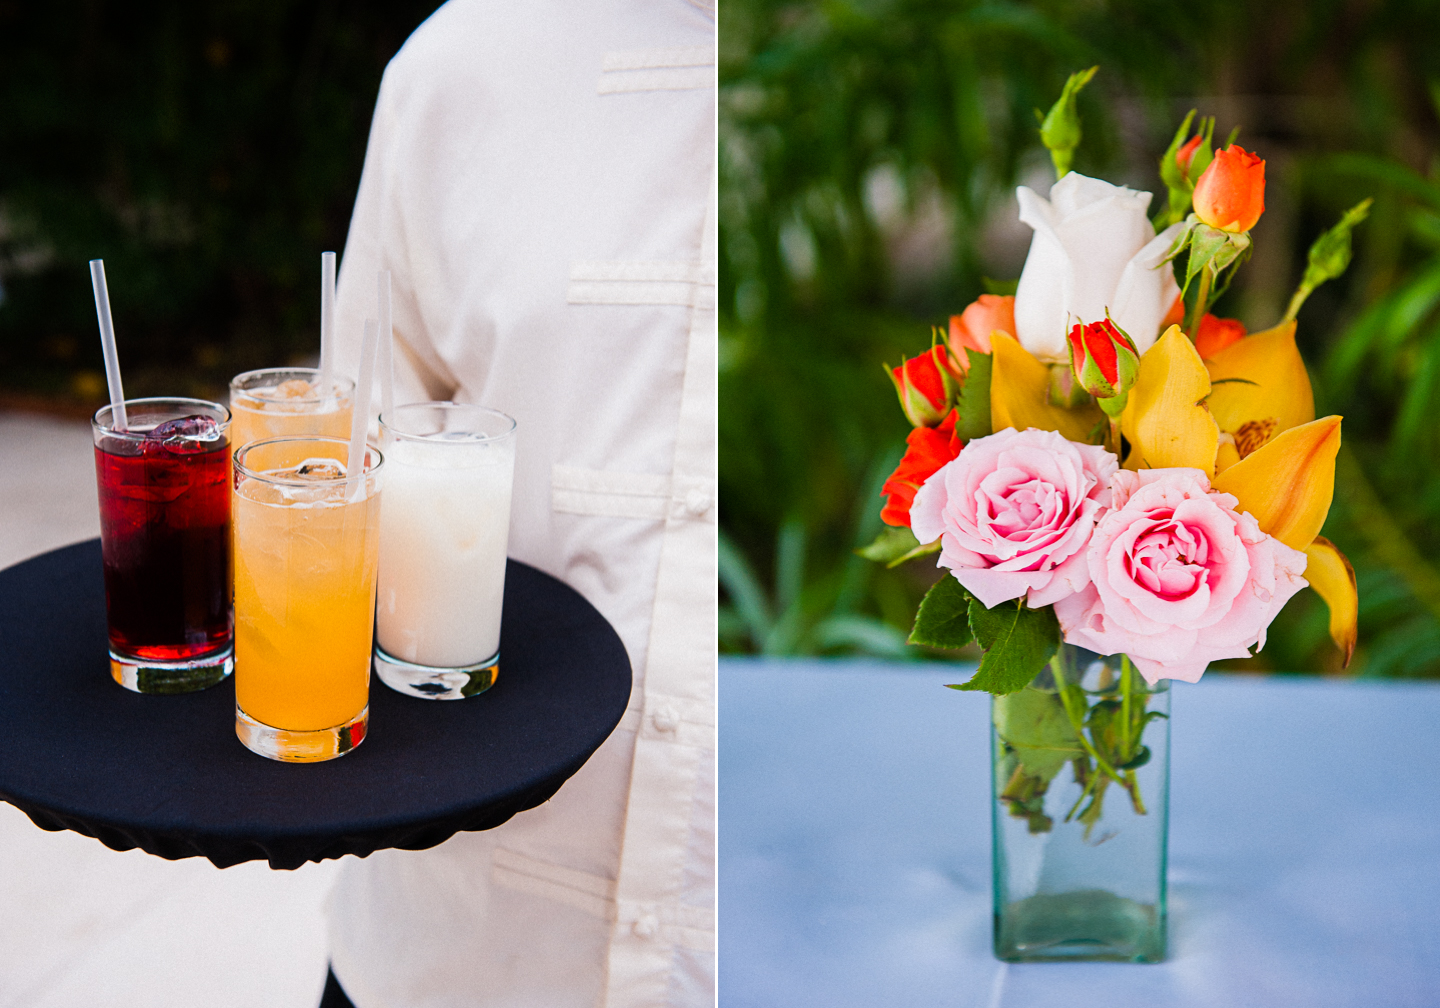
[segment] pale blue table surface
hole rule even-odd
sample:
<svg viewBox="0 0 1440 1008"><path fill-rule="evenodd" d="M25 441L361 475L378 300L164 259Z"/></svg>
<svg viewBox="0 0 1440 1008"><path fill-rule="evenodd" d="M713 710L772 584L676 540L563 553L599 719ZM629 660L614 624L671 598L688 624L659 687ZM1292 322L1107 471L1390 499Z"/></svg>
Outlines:
<svg viewBox="0 0 1440 1008"><path fill-rule="evenodd" d="M1175 683L1172 712L1169 958L1163 964L999 964L991 954L987 696L943 689L968 677L968 668L858 661L724 659L720 665L720 1003L723 1008L1213 1008L1432 1008L1440 1002L1440 687L1432 684L1208 675L1198 684Z"/></svg>

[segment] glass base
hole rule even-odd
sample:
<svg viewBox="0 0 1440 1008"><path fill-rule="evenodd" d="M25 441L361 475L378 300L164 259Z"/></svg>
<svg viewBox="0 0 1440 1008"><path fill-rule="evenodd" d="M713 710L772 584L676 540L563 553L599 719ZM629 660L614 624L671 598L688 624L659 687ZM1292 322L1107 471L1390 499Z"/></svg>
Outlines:
<svg viewBox="0 0 1440 1008"><path fill-rule="evenodd" d="M236 704L236 734L245 746L257 754L274 760L288 762L317 762L333 759L346 754L359 745L365 737L368 724L368 705L350 721L330 728L308 731L280 729L261 723L248 715Z"/></svg>
<svg viewBox="0 0 1440 1008"><path fill-rule="evenodd" d="M431 700L460 700L483 693L493 685L498 675L499 652L485 661L457 668L435 667L408 662L392 657L376 644L373 665L378 677L389 687L403 694Z"/></svg>
<svg viewBox="0 0 1440 1008"><path fill-rule="evenodd" d="M221 650L190 661L176 662L159 661L123 656L110 649L109 654L112 678L120 685L135 692L146 694L175 694L199 691L218 684L231 674L234 663L232 645Z"/></svg>
<svg viewBox="0 0 1440 1008"><path fill-rule="evenodd" d="M1103 890L1091 889L1054 895L1040 894L1009 904L995 920L995 955L1003 961L1014 962L1107 961L1153 963L1165 959L1165 923L1162 916L1158 920L1154 906L1126 899Z"/></svg>

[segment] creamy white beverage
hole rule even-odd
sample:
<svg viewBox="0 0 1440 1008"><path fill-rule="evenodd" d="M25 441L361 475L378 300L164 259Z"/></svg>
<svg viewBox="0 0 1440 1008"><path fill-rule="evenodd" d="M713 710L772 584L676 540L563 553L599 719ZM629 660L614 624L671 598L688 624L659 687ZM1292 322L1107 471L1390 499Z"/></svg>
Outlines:
<svg viewBox="0 0 1440 1008"><path fill-rule="evenodd" d="M385 657L436 670L468 668L491 661L498 654L514 460L513 421L489 410L481 412L504 418L508 427L499 437L482 422L468 423L463 411L478 407L440 408L443 404L417 404L396 410L399 433L386 424L388 480L381 515L376 641ZM448 678L431 675L432 686L419 691L435 697ZM405 434L402 426L408 418L419 434ZM420 414L436 419L421 423ZM386 668L376 665L387 682ZM423 433L427 427L444 428Z"/></svg>

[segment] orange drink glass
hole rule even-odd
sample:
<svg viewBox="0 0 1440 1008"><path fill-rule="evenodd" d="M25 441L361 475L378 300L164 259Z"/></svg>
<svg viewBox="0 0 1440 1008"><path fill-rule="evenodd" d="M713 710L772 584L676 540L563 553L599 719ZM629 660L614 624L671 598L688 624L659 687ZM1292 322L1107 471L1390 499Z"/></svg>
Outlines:
<svg viewBox="0 0 1440 1008"><path fill-rule="evenodd" d="M362 471L349 475L347 442L338 438L292 437L254 441L235 453L233 515L234 536L236 733L247 747L261 755L282 761L311 762L338 757L361 743L366 731L378 553L378 531L383 455L368 447Z"/></svg>
<svg viewBox="0 0 1440 1008"><path fill-rule="evenodd" d="M253 441L275 437L312 435L347 439L351 425L354 381L333 375L329 397L325 396L320 386L320 370L312 368L271 368L246 372L235 376L230 382L231 442L234 451Z"/></svg>

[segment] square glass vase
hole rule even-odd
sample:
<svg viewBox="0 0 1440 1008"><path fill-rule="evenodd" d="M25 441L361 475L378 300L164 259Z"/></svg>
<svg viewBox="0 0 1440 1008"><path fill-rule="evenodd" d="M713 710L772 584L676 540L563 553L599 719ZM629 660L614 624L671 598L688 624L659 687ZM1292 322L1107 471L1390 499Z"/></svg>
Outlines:
<svg viewBox="0 0 1440 1008"><path fill-rule="evenodd" d="M1168 815L1169 689L1166 679L1150 687L1125 655L1101 656L1064 644L1050 664L1021 691L992 699L994 951L1006 962L1162 962L1166 953L1166 872Z"/></svg>

